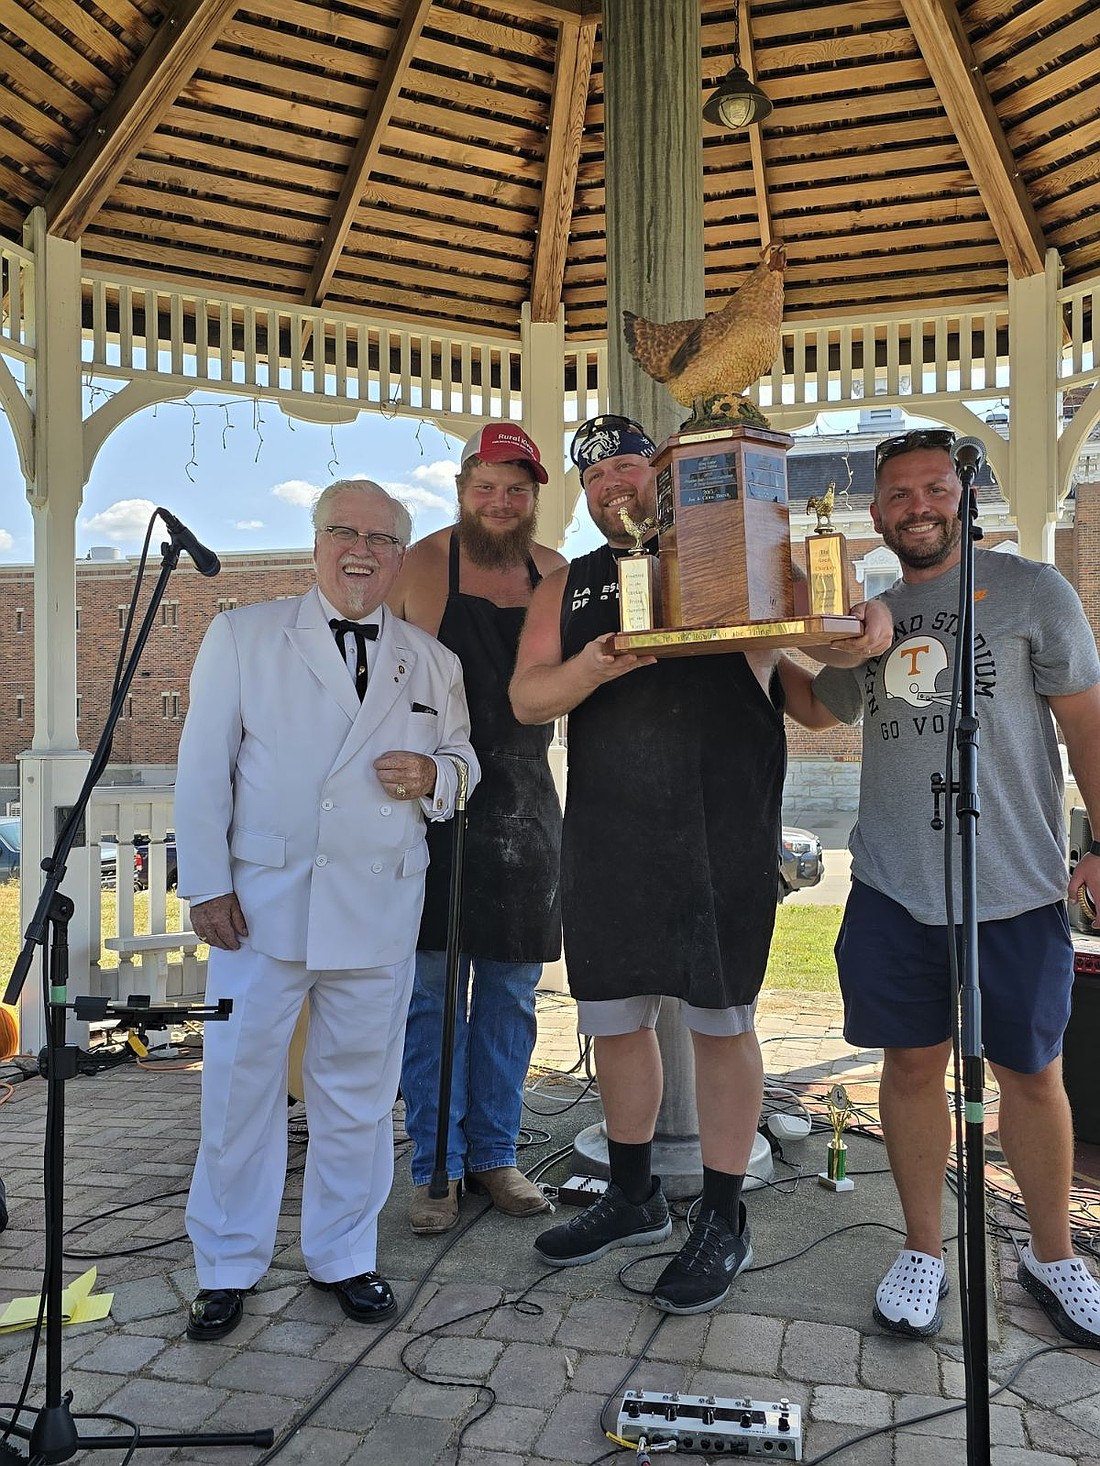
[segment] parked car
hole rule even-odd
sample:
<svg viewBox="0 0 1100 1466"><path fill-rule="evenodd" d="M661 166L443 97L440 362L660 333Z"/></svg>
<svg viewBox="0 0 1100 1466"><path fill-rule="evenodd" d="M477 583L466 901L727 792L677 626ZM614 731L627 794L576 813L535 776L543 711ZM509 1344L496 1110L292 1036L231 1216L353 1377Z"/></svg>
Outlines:
<svg viewBox="0 0 1100 1466"><path fill-rule="evenodd" d="M18 880L21 872L21 820L17 818L0 818L0 882ZM117 857L117 850L114 844L105 842L100 844L101 882L105 887L114 888Z"/></svg>
<svg viewBox="0 0 1100 1466"><path fill-rule="evenodd" d="M111 836L102 837L99 844L100 858L101 885L103 889L113 890L117 888L117 870L119 854L115 837Z"/></svg>
<svg viewBox="0 0 1100 1466"><path fill-rule="evenodd" d="M149 889L149 838L145 836L135 837L135 885L138 890ZM166 890L174 890L177 885L177 857L174 832L168 831L165 843L166 869ZM141 844L136 843L140 838Z"/></svg>
<svg viewBox="0 0 1100 1466"><path fill-rule="evenodd" d="M781 857L777 899L780 903L795 890L815 886L821 881L824 873L823 855L820 840L813 832L799 828L784 826L782 832Z"/></svg>
<svg viewBox="0 0 1100 1466"><path fill-rule="evenodd" d="M18 880L20 873L21 847L21 823L19 818L0 819L0 881Z"/></svg>

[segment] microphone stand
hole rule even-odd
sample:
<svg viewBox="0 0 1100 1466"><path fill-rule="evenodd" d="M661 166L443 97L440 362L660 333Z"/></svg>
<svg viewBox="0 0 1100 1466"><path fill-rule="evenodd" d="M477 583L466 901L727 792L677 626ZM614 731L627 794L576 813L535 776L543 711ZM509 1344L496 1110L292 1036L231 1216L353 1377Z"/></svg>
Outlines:
<svg viewBox="0 0 1100 1466"><path fill-rule="evenodd" d="M47 877L2 1001L16 1004L32 964L36 945L42 949L43 994L47 1009L46 1058L47 1103L44 1172L45 1254L43 1285L46 1345L45 1402L36 1412L33 1428L13 1421L0 1430L2 1436L14 1434L29 1441L30 1459L50 1465L71 1459L79 1450L118 1449L126 1444L125 1436L80 1436L71 1410L72 1392L62 1392L62 1299L63 1291L65 1082L76 1075L79 1047L67 1041L66 1013L71 1005L81 1018L104 1016L95 999L80 999L72 1006L67 997L69 973L68 925L76 904L59 890L66 874L66 861L77 838L93 789L108 763L114 731L169 579L184 546L173 529L170 541L162 545L162 567L143 620L117 686L100 739L79 794L59 834L52 854L41 863ZM258 1432L143 1436L138 1431L130 1448L199 1445L272 1445L274 1437L271 1429ZM158 1011L137 1003L131 1005L105 1005L106 1012L148 1024ZM219 1004L216 1009L179 1006L171 1010L173 1018L225 1019L230 1009Z"/></svg>
<svg viewBox="0 0 1100 1466"><path fill-rule="evenodd" d="M960 712L955 739L958 752L958 779L949 785L939 774L932 777L938 818L939 797L949 792L956 794L955 812L960 836L962 917L957 936L952 922L948 923L948 942L956 942L959 955L959 993L964 1113L964 1146L958 1159L960 1202L964 1223L960 1239L960 1274L966 1392L967 1466L990 1466L990 1428L988 1348L984 1072L981 1031L981 992L979 987L976 840L980 803L978 784L979 721L975 709L974 576L974 542L983 536L976 522L978 510L974 485L979 465L977 460L955 465L962 489L958 513L962 525L959 573L959 630L955 649L960 681Z"/></svg>

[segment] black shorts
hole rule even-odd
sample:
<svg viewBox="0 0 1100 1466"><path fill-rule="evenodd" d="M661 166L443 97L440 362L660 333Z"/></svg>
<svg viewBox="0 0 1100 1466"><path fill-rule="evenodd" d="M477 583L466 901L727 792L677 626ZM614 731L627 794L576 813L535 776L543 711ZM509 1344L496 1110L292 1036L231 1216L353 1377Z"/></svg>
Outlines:
<svg viewBox="0 0 1100 1466"><path fill-rule="evenodd" d="M845 1012L844 1035L857 1048L918 1048L939 1045L951 1035L954 1001L949 962L948 927L920 924L899 903L854 879L835 948ZM983 1047L986 1059L1022 1074L1039 1073L1061 1052L1063 1034L1069 1019L1073 978L1073 951L1065 902L1059 902L1006 919L979 923L978 959Z"/></svg>

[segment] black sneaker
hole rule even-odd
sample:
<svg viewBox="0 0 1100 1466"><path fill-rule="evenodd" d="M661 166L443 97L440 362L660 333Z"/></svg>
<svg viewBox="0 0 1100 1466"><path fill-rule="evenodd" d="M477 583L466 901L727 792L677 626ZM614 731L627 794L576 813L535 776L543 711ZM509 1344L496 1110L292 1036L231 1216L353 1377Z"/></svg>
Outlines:
<svg viewBox="0 0 1100 1466"><path fill-rule="evenodd" d="M744 1204L739 1203L740 1234L735 1233L729 1222L713 1210L701 1212L692 1226L687 1241L662 1273L653 1289L652 1300L657 1307L673 1314L692 1314L712 1310L728 1296L733 1279L752 1262L751 1240Z"/></svg>
<svg viewBox="0 0 1100 1466"><path fill-rule="evenodd" d="M648 1200L640 1204L631 1204L616 1185L610 1184L606 1193L570 1221L540 1234L534 1242L535 1250L545 1262L558 1267L577 1266L599 1259L614 1248L645 1245L666 1240L671 1234L672 1226L667 1202L661 1189L659 1178L654 1178L654 1190Z"/></svg>

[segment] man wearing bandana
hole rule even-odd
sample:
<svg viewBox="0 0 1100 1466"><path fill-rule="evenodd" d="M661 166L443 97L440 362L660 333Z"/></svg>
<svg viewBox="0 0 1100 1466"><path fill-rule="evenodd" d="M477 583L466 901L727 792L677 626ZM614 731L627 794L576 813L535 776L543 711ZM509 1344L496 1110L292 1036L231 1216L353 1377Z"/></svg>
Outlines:
<svg viewBox="0 0 1100 1466"><path fill-rule="evenodd" d="M634 543L621 514L639 524L655 515L654 444L636 422L606 415L581 426L571 446L592 518L608 543L544 579L532 599L510 692L518 720L538 725L568 713L569 776L562 853L562 897L566 961L580 1029L592 1036L607 1130L611 1185L605 1195L571 1221L543 1233L534 1245L544 1261L559 1266L583 1265L617 1247L661 1242L672 1233L667 1201L650 1169L652 1140L662 1092L661 1061L654 1028L662 997L677 998L693 1040L703 1176L702 1202L686 1243L656 1282L652 1302L673 1314L703 1313L721 1302L752 1255L741 1187L762 1107L762 1062L753 1024L775 917L785 753L780 665L797 690L810 676L788 659L761 657L757 666L740 652L665 660L612 652L609 639L620 629L616 561ZM653 531L645 548L657 552Z"/></svg>

